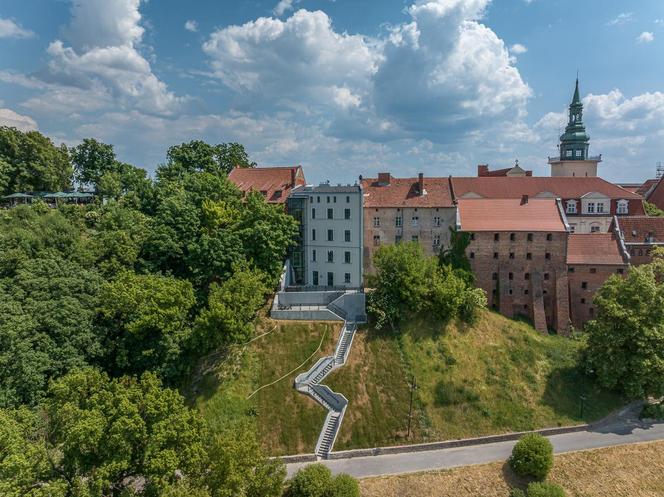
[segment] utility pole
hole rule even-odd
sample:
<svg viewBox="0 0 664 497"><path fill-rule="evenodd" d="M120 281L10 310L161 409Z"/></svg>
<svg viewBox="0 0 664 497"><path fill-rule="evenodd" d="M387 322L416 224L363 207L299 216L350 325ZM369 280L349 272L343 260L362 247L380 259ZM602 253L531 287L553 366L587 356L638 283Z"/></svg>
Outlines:
<svg viewBox="0 0 664 497"><path fill-rule="evenodd" d="M414 392L417 388L416 380L415 379L414 375L413 375L411 380L410 387L410 402L408 420L408 431L407 438L410 439L411 429L411 424L412 412Z"/></svg>

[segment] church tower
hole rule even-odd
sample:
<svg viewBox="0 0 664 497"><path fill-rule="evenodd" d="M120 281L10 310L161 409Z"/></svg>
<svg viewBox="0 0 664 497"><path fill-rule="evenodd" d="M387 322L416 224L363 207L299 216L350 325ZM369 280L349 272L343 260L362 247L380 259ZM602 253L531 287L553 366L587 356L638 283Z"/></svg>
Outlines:
<svg viewBox="0 0 664 497"><path fill-rule="evenodd" d="M597 177L597 164L602 161L601 156L593 157L589 156L589 137L583 123L583 106L579 93L579 82L577 77L573 99L569 107L569 119L564 134L560 136L559 157L549 158L549 163L551 167L551 176Z"/></svg>

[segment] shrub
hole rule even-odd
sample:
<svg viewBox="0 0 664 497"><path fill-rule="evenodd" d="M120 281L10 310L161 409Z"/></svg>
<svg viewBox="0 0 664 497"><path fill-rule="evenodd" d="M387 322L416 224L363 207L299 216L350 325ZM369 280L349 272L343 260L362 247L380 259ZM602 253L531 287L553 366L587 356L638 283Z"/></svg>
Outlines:
<svg viewBox="0 0 664 497"><path fill-rule="evenodd" d="M325 466L321 464L313 464L303 468L298 471L291 481L290 486L290 497L328 497L328 493L332 485L332 476L330 470Z"/></svg>
<svg viewBox="0 0 664 497"><path fill-rule="evenodd" d="M525 476L530 476L540 480L545 479L549 472L553 464L553 449L551 444L547 438L535 433L531 433L523 436L514 447L510 458L509 463L512 468L518 475Z"/></svg>
<svg viewBox="0 0 664 497"><path fill-rule="evenodd" d="M510 493L510 497L527 497L525 491L522 490L518 488L513 488Z"/></svg>
<svg viewBox="0 0 664 497"><path fill-rule="evenodd" d="M333 479L329 495L331 497L360 497L360 489L357 480L348 474L339 474Z"/></svg>
<svg viewBox="0 0 664 497"><path fill-rule="evenodd" d="M563 488L556 484L547 482L534 482L529 484L527 493L528 497L566 497L566 494Z"/></svg>
<svg viewBox="0 0 664 497"><path fill-rule="evenodd" d="M654 404L647 404L643 409L641 413L641 418L664 419L664 401Z"/></svg>

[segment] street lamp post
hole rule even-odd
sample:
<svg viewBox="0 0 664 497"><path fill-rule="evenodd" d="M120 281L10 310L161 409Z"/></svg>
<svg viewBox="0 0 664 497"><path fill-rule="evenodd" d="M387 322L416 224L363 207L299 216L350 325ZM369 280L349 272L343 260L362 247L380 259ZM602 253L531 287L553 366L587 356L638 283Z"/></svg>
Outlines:
<svg viewBox="0 0 664 497"><path fill-rule="evenodd" d="M415 377L413 375L410 385L410 400L408 420L408 429L407 438L410 440L412 411L413 403L414 392L417 388Z"/></svg>

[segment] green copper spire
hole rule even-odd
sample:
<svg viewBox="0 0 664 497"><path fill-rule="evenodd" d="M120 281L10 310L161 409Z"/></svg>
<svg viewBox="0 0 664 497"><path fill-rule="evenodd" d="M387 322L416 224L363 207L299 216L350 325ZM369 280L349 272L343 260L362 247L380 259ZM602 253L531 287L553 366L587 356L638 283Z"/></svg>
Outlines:
<svg viewBox="0 0 664 497"><path fill-rule="evenodd" d="M579 87L579 81L577 76L575 90L572 102L572 105L576 104L580 104Z"/></svg>
<svg viewBox="0 0 664 497"><path fill-rule="evenodd" d="M583 123L583 105L580 98L579 85L578 76L577 78L573 98L569 108L569 120L564 133L560 138L560 160L585 160L588 158L589 138Z"/></svg>

